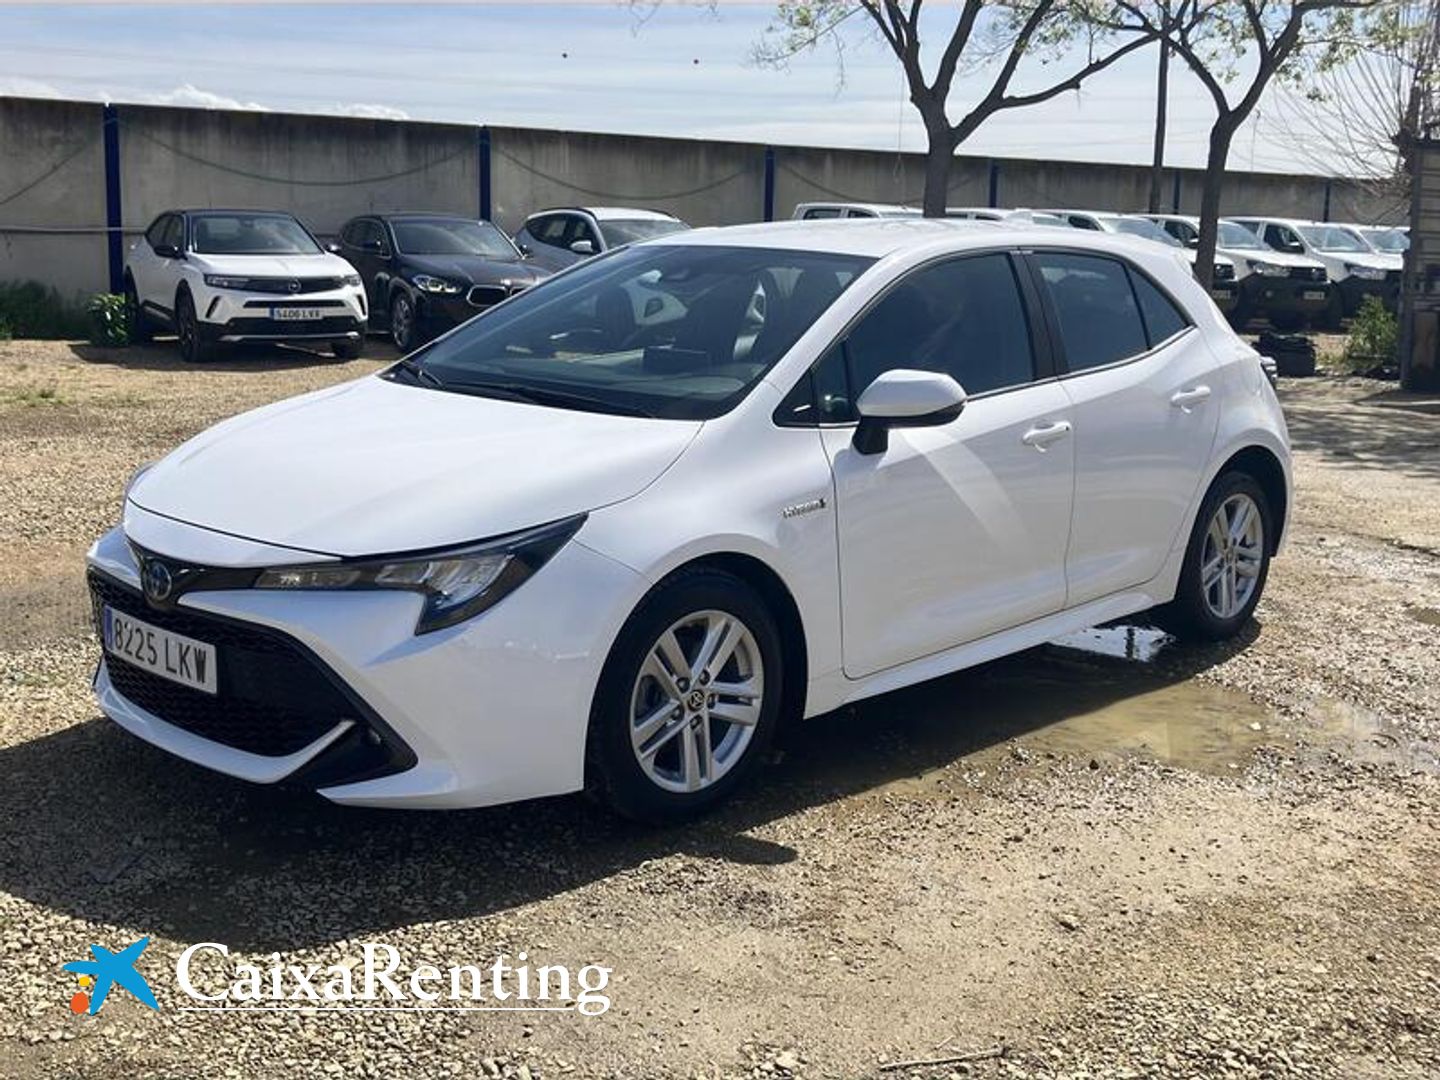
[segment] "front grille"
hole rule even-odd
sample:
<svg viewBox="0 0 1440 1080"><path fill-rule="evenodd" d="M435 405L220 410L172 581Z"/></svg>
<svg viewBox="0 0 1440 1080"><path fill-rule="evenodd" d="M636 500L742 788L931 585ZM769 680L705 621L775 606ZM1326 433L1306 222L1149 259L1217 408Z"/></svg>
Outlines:
<svg viewBox="0 0 1440 1080"><path fill-rule="evenodd" d="M1327 275L1324 267L1292 266L1289 270L1289 277L1294 280L1318 282L1323 282L1327 280Z"/></svg>
<svg viewBox="0 0 1440 1080"><path fill-rule="evenodd" d="M245 291L291 295L299 295L337 290L343 286L343 279L339 277L310 277L306 278L249 278L244 287Z"/></svg>
<svg viewBox="0 0 1440 1080"><path fill-rule="evenodd" d="M495 305L528 287L528 283L515 283L503 284L472 286L467 295L467 300L473 307L487 307Z"/></svg>
<svg viewBox="0 0 1440 1080"><path fill-rule="evenodd" d="M1235 270L1234 265L1218 263L1214 265L1213 281L1227 281L1234 280L1235 276Z"/></svg>
<svg viewBox="0 0 1440 1080"><path fill-rule="evenodd" d="M330 299L314 300L302 303L290 304L272 300L252 300L245 301L243 306L248 309L259 309L268 311L273 308L295 307L344 309L348 306L345 301L338 299Z"/></svg>
<svg viewBox="0 0 1440 1080"><path fill-rule="evenodd" d="M214 646L217 654L217 695L194 690L107 655L106 663L113 686L124 698L167 723L197 735L237 749L266 756L283 756L301 750L334 728L342 719L361 720L360 710L339 687L337 679L299 643L276 631L189 610L158 610L150 607L136 591L93 571L87 574L97 632L103 636L103 609L106 605L154 625Z"/></svg>

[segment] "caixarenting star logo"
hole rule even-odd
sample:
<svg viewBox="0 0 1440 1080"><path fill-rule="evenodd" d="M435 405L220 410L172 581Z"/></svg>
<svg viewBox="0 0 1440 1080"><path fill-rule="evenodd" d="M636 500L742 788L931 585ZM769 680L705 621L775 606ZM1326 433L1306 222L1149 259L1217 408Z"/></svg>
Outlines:
<svg viewBox="0 0 1440 1080"><path fill-rule="evenodd" d="M150 941L147 935L116 954L100 945L91 944L90 951L95 960L70 962L63 965L63 970L77 973L80 989L71 998L69 1004L72 1013L79 1014L87 1012L91 1015L97 1014L115 984L123 987L149 1008L158 1010L158 1003L145 977L134 966Z"/></svg>

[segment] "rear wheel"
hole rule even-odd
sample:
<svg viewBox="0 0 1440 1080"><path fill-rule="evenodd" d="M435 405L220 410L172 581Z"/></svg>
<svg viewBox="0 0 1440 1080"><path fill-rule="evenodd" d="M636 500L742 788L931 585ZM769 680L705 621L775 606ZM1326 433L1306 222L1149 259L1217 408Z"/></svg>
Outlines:
<svg viewBox="0 0 1440 1080"><path fill-rule="evenodd" d="M188 363L200 363L213 359L215 349L203 339L192 297L188 291L182 291L177 298L176 307L176 327L181 358Z"/></svg>
<svg viewBox="0 0 1440 1080"><path fill-rule="evenodd" d="M1221 640L1235 635L1250 619L1260 599L1268 574L1273 519L1264 490L1250 474L1237 471L1221 474L1207 494L1192 530L1174 601L1155 610L1155 622L1178 636L1201 640Z"/></svg>
<svg viewBox="0 0 1440 1080"><path fill-rule="evenodd" d="M774 734L781 703L781 643L775 622L760 596L745 582L721 571L699 570L681 574L649 596L624 627L609 657L593 705L587 749L590 788L621 815L654 822L684 820L725 800L752 773Z"/></svg>
<svg viewBox="0 0 1440 1080"><path fill-rule="evenodd" d="M144 344L152 340L153 329L146 314L140 304L134 280L127 275L124 287L124 298L129 330L129 340L135 344Z"/></svg>

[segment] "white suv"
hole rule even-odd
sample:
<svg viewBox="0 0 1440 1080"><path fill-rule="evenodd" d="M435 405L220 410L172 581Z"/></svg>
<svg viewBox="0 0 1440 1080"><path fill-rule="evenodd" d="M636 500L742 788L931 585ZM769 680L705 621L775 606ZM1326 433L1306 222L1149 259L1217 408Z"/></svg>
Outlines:
<svg viewBox="0 0 1440 1080"><path fill-rule="evenodd" d="M367 318L364 289L354 269L340 257L326 251L298 219L278 211L174 210L161 213L130 251L124 285L134 340L145 341L157 330L170 327L177 335L182 358L192 363L212 358L220 346L244 342L304 342L329 344L338 358L353 359L360 355Z"/></svg>

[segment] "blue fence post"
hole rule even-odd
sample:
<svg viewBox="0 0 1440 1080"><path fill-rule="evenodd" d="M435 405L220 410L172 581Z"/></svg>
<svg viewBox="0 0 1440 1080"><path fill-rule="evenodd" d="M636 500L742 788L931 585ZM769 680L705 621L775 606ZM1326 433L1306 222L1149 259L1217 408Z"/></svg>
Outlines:
<svg viewBox="0 0 1440 1080"><path fill-rule="evenodd" d="M124 239L122 231L122 216L118 110L112 103L103 106L103 142L109 287L111 293L123 292L124 262Z"/></svg>
<svg viewBox="0 0 1440 1080"><path fill-rule="evenodd" d="M485 220L491 220L492 214L491 157L492 157L491 134L487 124L479 127L477 143L480 217Z"/></svg>
<svg viewBox="0 0 1440 1080"><path fill-rule="evenodd" d="M1181 193L1182 175L1178 170L1173 173L1172 198L1172 213L1180 213Z"/></svg>
<svg viewBox="0 0 1440 1080"><path fill-rule="evenodd" d="M994 159L990 159L988 169L988 206L994 208L999 206L1000 163Z"/></svg>
<svg viewBox="0 0 1440 1080"><path fill-rule="evenodd" d="M774 221L775 171L775 152L773 146L765 146L764 152L763 213L763 221L768 222Z"/></svg>
<svg viewBox="0 0 1440 1080"><path fill-rule="evenodd" d="M1331 217L1332 179L1326 178L1324 186L1324 196L1322 221L1329 222Z"/></svg>

